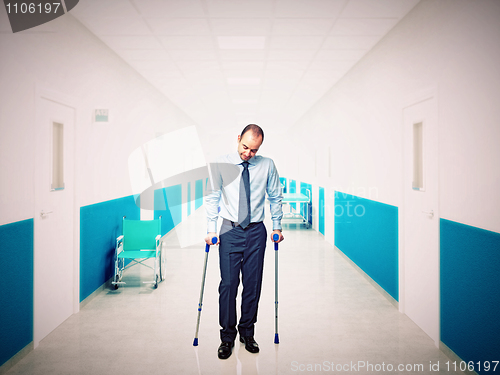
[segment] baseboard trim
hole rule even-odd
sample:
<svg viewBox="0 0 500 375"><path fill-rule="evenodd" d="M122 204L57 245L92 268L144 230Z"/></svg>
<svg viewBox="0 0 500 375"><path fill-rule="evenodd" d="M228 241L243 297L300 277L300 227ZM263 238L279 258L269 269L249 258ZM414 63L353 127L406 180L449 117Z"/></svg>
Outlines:
<svg viewBox="0 0 500 375"><path fill-rule="evenodd" d="M335 251L345 259L350 264L379 292L394 306L399 310L399 302L397 301L378 284L355 263L346 255L339 249L335 246L334 247Z"/></svg>
<svg viewBox="0 0 500 375"><path fill-rule="evenodd" d="M456 362L457 364L457 368L461 367L460 366L461 361L465 363L466 362L462 359L452 350L445 344L441 341L439 343L439 348L452 362ZM470 375L478 375L478 373L477 372L466 369L465 371L459 370L461 371L465 374Z"/></svg>
<svg viewBox="0 0 500 375"><path fill-rule="evenodd" d="M32 341L8 360L2 365L0 367L0 375L4 374L8 371L27 355L34 349L34 345L33 341Z"/></svg>
<svg viewBox="0 0 500 375"><path fill-rule="evenodd" d="M90 302L98 295L104 290L110 288L111 284L111 278L99 287L92 293L82 301L80 302L79 306L80 310L83 308Z"/></svg>

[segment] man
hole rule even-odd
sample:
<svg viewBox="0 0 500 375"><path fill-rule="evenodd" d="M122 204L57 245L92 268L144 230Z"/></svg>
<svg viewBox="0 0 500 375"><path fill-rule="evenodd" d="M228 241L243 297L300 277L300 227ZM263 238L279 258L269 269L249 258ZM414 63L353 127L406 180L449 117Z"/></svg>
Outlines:
<svg viewBox="0 0 500 375"><path fill-rule="evenodd" d="M254 326L257 319L258 304L261 291L264 255L267 237L267 232L263 223L264 217L264 202L266 192L271 205L271 212L273 224L272 240L274 233L279 235L278 243L284 240L281 230L282 209L281 205L282 197L279 176L274 163L271 159L256 155L264 139L264 134L261 128L254 124L247 125L238 137L238 145L237 152L223 156L211 168L211 190L205 198L208 223L208 233L205 241L209 245L215 236L219 245L219 253L221 280L219 287L219 313L221 344L218 350L218 358L227 359L231 354L238 331L241 341L250 353L259 353L259 348L254 339ZM242 294L241 315L237 328L236 298L241 271L243 288ZM217 236L218 205L223 222L220 231L220 237Z"/></svg>

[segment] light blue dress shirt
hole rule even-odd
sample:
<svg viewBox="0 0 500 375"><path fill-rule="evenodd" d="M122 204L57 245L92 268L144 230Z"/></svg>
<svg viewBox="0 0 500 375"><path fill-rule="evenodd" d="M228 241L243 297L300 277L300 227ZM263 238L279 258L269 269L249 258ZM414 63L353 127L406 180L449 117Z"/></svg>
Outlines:
<svg viewBox="0 0 500 375"><path fill-rule="evenodd" d="M217 221L219 214L218 209L220 205L220 217L234 222L238 221L240 182L243 169L243 162L238 153L234 152L217 159L215 163L211 163L209 170L210 177L205 198L208 232L217 232ZM249 160L250 190L251 222L259 222L264 220L265 197L266 193L270 204L271 216L273 223L273 230L281 230L282 208L282 192L278 172L272 159L257 155Z"/></svg>

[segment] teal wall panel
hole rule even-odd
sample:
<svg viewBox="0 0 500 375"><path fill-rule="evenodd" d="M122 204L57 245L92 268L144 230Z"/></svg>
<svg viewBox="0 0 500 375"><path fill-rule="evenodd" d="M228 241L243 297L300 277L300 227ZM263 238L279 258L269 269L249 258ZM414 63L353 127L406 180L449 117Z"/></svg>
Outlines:
<svg viewBox="0 0 500 375"><path fill-rule="evenodd" d="M325 197L324 193L325 189L321 187L319 187L319 191L318 196L319 194L318 201L318 230L321 234L325 235Z"/></svg>
<svg viewBox="0 0 500 375"><path fill-rule="evenodd" d="M399 295L398 238L398 211L397 207L339 192L335 192L335 246L347 256L398 302Z"/></svg>
<svg viewBox="0 0 500 375"><path fill-rule="evenodd" d="M34 248L34 219L29 219L0 226L0 288L0 366L26 346L33 341L33 294Z"/></svg>
<svg viewBox="0 0 500 375"><path fill-rule="evenodd" d="M440 275L441 313L441 340L463 360L476 362L499 360L500 344L500 233L492 232L452 221L440 219ZM476 364L475 370L480 374L490 373L483 368L479 370ZM500 363L496 370L500 371Z"/></svg>
<svg viewBox="0 0 500 375"><path fill-rule="evenodd" d="M112 275L114 271L114 263L113 263L116 240L117 237L122 234L122 219L124 215L129 219L140 219L140 210L135 201L134 196L130 196L81 207L80 210L80 303L108 280Z"/></svg>
<svg viewBox="0 0 500 375"><path fill-rule="evenodd" d="M195 182L195 210L202 206L203 204L203 183L201 179Z"/></svg>

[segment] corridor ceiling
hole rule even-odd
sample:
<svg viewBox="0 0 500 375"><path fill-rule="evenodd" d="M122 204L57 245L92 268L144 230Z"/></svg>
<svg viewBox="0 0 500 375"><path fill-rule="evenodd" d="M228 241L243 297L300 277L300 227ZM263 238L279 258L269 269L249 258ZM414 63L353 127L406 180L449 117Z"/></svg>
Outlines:
<svg viewBox="0 0 500 375"><path fill-rule="evenodd" d="M83 0L70 12L76 18L147 80L200 125L213 127L216 133L251 123L255 123L282 129L294 123L313 105L369 51L417 4L420 0Z"/></svg>

